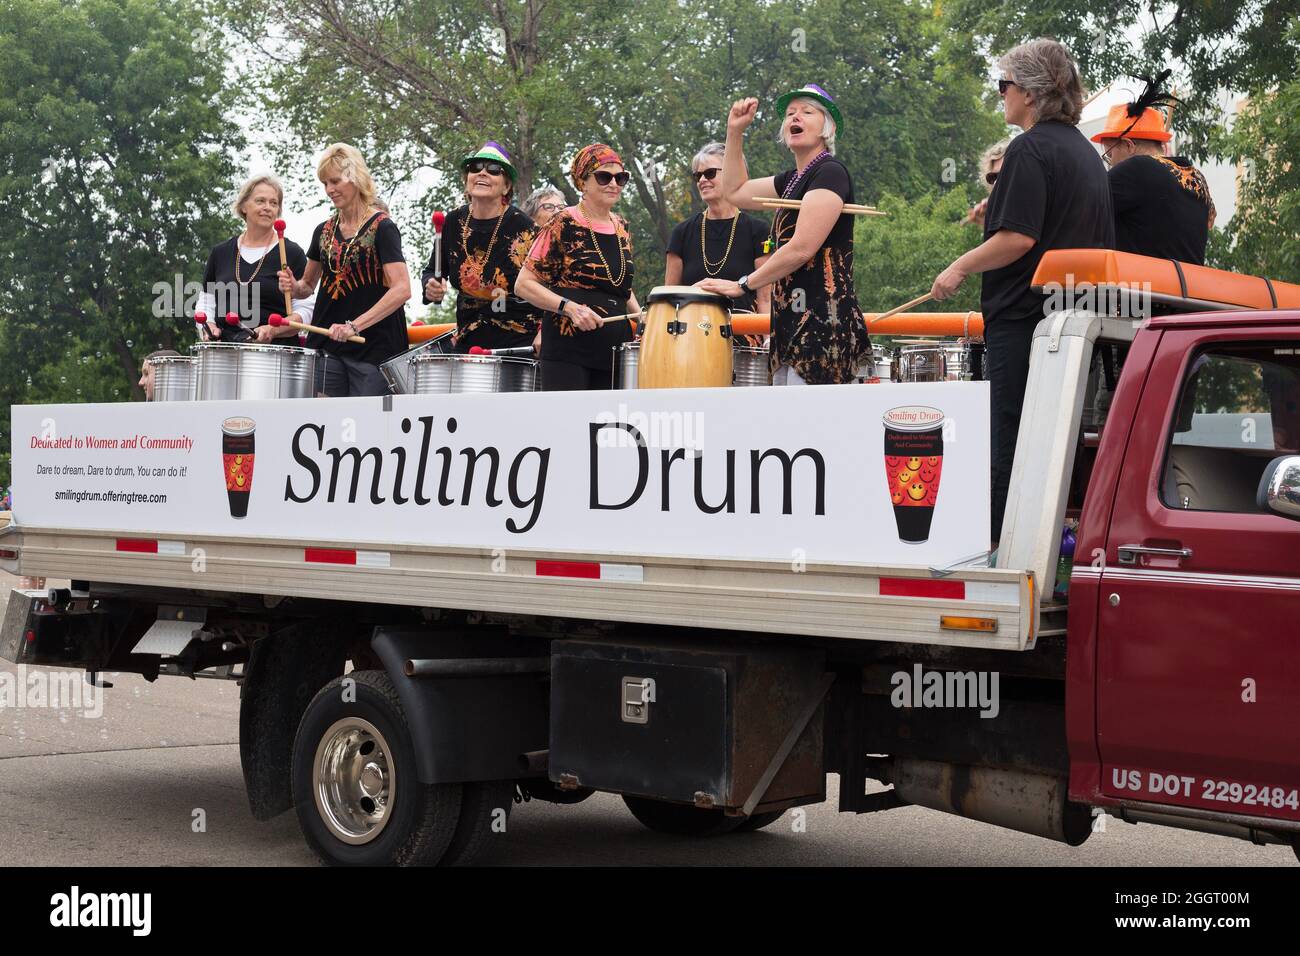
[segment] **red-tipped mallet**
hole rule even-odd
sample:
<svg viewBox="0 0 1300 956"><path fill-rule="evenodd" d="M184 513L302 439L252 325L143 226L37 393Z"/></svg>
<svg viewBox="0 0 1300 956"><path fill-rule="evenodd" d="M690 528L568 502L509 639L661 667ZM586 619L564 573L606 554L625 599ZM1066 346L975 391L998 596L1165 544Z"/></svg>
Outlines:
<svg viewBox="0 0 1300 956"><path fill-rule="evenodd" d="M288 326L303 331L327 336L331 334L328 329L313 326L287 319L278 314L272 314L268 319L268 323L273 326ZM359 335L348 336L348 341L360 344L365 344L365 338Z"/></svg>
<svg viewBox="0 0 1300 956"><path fill-rule="evenodd" d="M194 321L200 330L211 332L205 328L208 318L205 312L199 311L194 312ZM204 332L201 331L201 337Z"/></svg>
<svg viewBox="0 0 1300 956"><path fill-rule="evenodd" d="M503 348L490 349L479 346L472 346L467 354L474 355L499 356L516 356L531 355L535 352L532 346L526 346Z"/></svg>
<svg viewBox="0 0 1300 956"><path fill-rule="evenodd" d="M284 234L286 226L285 220L277 219L273 225L278 238L278 242L281 267L281 272L288 269ZM291 294L288 290L284 292L285 300L286 314L292 314Z"/></svg>
<svg viewBox="0 0 1300 956"><path fill-rule="evenodd" d="M435 232L433 257L434 263L434 278L442 279L441 265L441 252L442 234L446 216L443 211L435 211L432 215L432 222Z"/></svg>

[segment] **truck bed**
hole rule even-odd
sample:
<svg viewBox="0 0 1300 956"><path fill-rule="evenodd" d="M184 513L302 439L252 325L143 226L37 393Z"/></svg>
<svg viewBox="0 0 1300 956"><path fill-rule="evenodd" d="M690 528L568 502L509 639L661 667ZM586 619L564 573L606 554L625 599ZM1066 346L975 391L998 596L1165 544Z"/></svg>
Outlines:
<svg viewBox="0 0 1300 956"><path fill-rule="evenodd" d="M125 530L28 529L12 526L0 531L0 566L13 573L89 582L344 601L818 637L1002 650L1032 650L1037 635L1039 610L1032 572L980 567L940 572L913 565L810 564L797 570L788 562L670 557L617 553L564 553L478 548L429 548L380 542L369 545L310 539L267 539L193 534L181 540Z"/></svg>

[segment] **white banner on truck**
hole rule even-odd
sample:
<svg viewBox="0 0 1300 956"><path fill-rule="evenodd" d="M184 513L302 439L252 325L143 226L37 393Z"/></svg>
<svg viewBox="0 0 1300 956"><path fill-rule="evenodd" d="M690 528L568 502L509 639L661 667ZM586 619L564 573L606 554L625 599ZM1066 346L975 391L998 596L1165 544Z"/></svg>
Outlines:
<svg viewBox="0 0 1300 956"><path fill-rule="evenodd" d="M989 541L989 402L986 382L393 397L386 412L383 398L21 406L12 408L14 516L20 526L157 535L209 534L277 539L756 559L932 565L951 563L986 549Z"/></svg>

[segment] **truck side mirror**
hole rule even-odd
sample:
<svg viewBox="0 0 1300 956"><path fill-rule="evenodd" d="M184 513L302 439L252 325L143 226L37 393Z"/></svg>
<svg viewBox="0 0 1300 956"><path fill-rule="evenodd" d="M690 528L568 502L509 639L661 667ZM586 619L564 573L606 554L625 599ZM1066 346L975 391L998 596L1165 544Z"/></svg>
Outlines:
<svg viewBox="0 0 1300 956"><path fill-rule="evenodd" d="M1271 461L1262 475L1257 494L1257 504L1261 510L1270 511L1289 518L1300 519L1300 456L1282 456Z"/></svg>

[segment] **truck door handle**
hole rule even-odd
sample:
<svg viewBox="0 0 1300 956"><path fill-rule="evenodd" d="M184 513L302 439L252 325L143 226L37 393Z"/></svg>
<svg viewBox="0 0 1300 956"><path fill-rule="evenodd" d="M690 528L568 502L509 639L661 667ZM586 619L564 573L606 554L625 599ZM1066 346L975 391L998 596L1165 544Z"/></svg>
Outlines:
<svg viewBox="0 0 1300 956"><path fill-rule="evenodd" d="M1132 565L1137 564L1139 555L1145 555L1176 558L1181 560L1191 558L1193 553L1190 548L1168 548L1150 547L1132 544L1118 546L1118 559L1121 564Z"/></svg>

